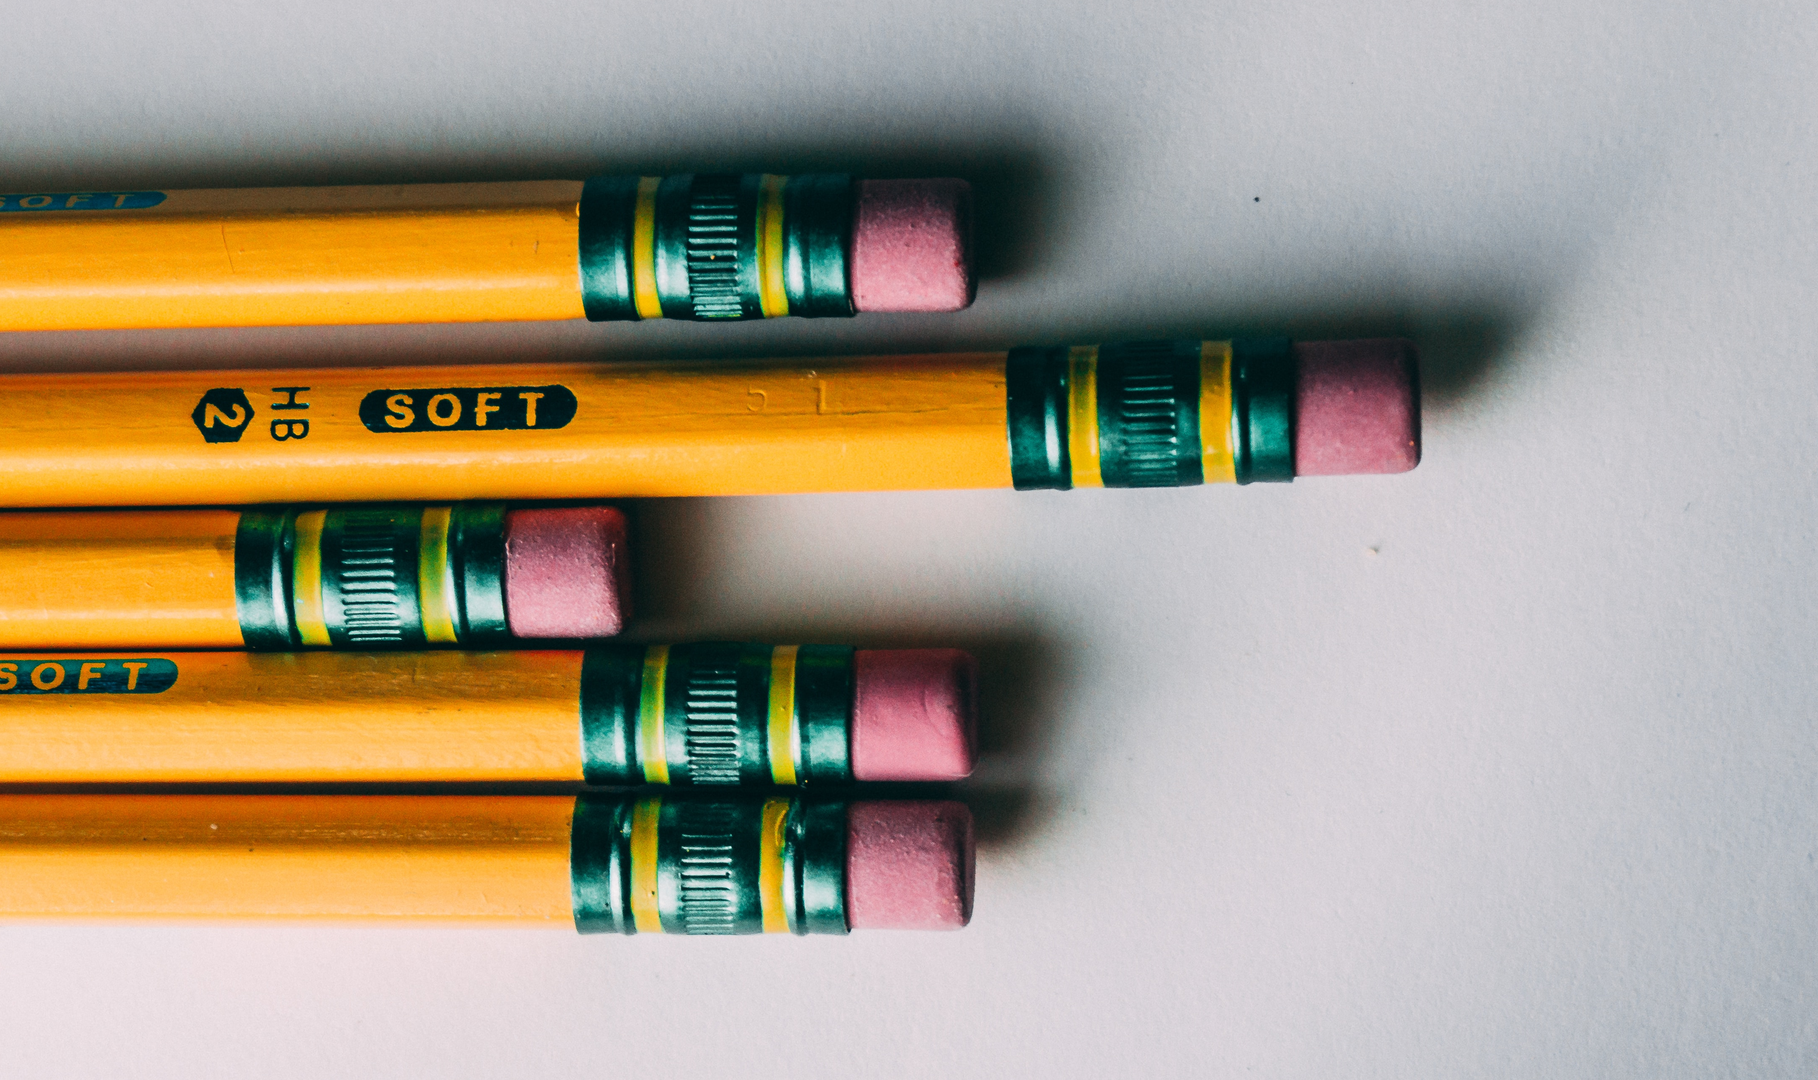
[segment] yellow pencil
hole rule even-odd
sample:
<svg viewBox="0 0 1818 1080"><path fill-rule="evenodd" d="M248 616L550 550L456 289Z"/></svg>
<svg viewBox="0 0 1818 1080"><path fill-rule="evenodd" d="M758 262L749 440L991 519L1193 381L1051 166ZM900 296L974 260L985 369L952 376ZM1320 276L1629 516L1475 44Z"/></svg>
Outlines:
<svg viewBox="0 0 1818 1080"><path fill-rule="evenodd" d="M1419 409L1413 349L1399 340L1291 344L1283 339L1171 341L909 357L654 365L502 365L461 367L15 375L0 377L0 506L200 505L395 500L544 499L986 487L1144 486L1290 480L1297 475L1401 472L1419 460Z"/></svg>
<svg viewBox="0 0 1818 1080"><path fill-rule="evenodd" d="M856 650L848 646L690 643L652 646L604 645L583 651L251 652L0 653L0 783L244 783L557 782L815 786L859 780L942 781L969 774L975 748L976 667L968 654L954 649Z"/></svg>
<svg viewBox="0 0 1818 1080"><path fill-rule="evenodd" d="M969 186L958 180L856 180L843 174L604 177L581 181L217 190L36 192L0 195L0 330L508 320L683 318L717 320L782 316L850 316L859 311L952 311L971 302Z"/></svg>
<svg viewBox="0 0 1818 1080"><path fill-rule="evenodd" d="M969 919L972 899L972 819L964 806L953 802L813 802L794 798L688 799L675 797L545 796L0 795L0 919L311 920L493 924L644 934L846 933L850 929L957 929Z"/></svg>
<svg viewBox="0 0 1818 1080"><path fill-rule="evenodd" d="M499 647L524 640L601 638L616 635L624 624L629 591L626 522L621 510L603 506L525 508L497 504L241 509L0 512L0 649L257 648Z"/></svg>

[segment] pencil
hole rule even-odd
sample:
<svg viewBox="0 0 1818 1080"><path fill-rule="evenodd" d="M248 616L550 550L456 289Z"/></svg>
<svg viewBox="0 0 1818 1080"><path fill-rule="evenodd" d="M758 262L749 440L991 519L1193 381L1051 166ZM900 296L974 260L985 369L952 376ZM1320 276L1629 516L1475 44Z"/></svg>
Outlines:
<svg viewBox="0 0 1818 1080"><path fill-rule="evenodd" d="M620 510L603 506L525 508L494 504L208 510L204 509L0 513L0 649L257 648L499 647L526 640L608 638L622 630L629 603L626 521Z"/></svg>
<svg viewBox="0 0 1818 1080"><path fill-rule="evenodd" d="M597 784L816 785L864 780L949 781L971 772L975 744L976 666L969 654L954 649L856 650L849 646L696 643L658 646L602 645L584 651L188 652L59 655L0 653L0 783L213 783L586 782Z"/></svg>
<svg viewBox="0 0 1818 1080"><path fill-rule="evenodd" d="M953 311L971 303L970 187L959 180L858 180L844 174L609 176L577 181L255 189L40 192L0 195L0 329L19 330L431 322L444 321L671 318L717 321L784 316L851 316L860 311Z"/></svg>
<svg viewBox="0 0 1818 1080"><path fill-rule="evenodd" d="M973 820L964 806L954 802L820 801L772 797L696 800L666 796L252 796L110 795L0 795L0 920L315 920L390 923L440 922L575 929L583 933L666 934L843 934L853 929L958 929L971 917Z"/></svg>
<svg viewBox="0 0 1818 1080"><path fill-rule="evenodd" d="M1141 487L1290 481L1297 476L1405 472L1419 459L1419 404L1413 347L1399 339L1292 344L1283 338L1168 342L907 357L652 365L518 365L265 371L10 375L0 381L9 407L0 416L0 505L42 507L596 498L951 488Z"/></svg>

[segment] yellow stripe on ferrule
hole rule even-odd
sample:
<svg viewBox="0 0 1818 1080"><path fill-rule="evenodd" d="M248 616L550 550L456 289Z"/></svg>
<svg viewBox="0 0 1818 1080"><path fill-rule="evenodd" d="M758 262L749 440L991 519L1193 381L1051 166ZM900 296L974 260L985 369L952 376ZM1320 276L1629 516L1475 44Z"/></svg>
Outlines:
<svg viewBox="0 0 1818 1080"><path fill-rule="evenodd" d="M632 246L632 261L634 304L639 317L643 319L655 319L663 317L656 281L655 256L655 222L657 189L661 181L661 177L640 177L636 198Z"/></svg>
<svg viewBox="0 0 1818 1080"><path fill-rule="evenodd" d="M1203 479L1205 483L1236 482L1233 431L1232 350L1230 341L1208 341L1202 343L1199 423L1202 446Z"/></svg>
<svg viewBox="0 0 1818 1080"><path fill-rule="evenodd" d="M773 782L781 786L794 786L799 782L795 760L799 744L798 719L795 707L795 675L799 646L776 646L772 653L767 732L767 751Z"/></svg>
<svg viewBox="0 0 1818 1080"><path fill-rule="evenodd" d="M759 894L763 933L789 933L789 928L783 888L787 821L791 799L767 799L763 806L759 859Z"/></svg>
<svg viewBox="0 0 1818 1080"><path fill-rule="evenodd" d="M450 506L425 507L422 513L418 559L418 590L421 620L426 642L440 644L453 644L459 641L454 619L452 563L449 557L448 542L452 510Z"/></svg>
<svg viewBox="0 0 1818 1080"><path fill-rule="evenodd" d="M1098 354L1098 346L1076 346L1069 349L1067 378L1069 411L1068 434L1071 482L1074 487L1103 487L1100 457L1096 369Z"/></svg>
<svg viewBox="0 0 1818 1080"><path fill-rule="evenodd" d="M788 177L764 173L761 180L761 192L757 210L757 258L760 280L759 296L761 312L767 318L786 316L789 312L784 272L785 237L784 230L785 209L784 192Z"/></svg>
<svg viewBox="0 0 1818 1080"><path fill-rule="evenodd" d="M630 903L634 929L639 933L663 933L658 896L659 838L658 827L662 800L659 796L638 800L633 807L630 842Z"/></svg>
<svg viewBox="0 0 1818 1080"><path fill-rule="evenodd" d="M650 646L646 651L641 686L637 736L638 752L646 783L669 784L666 738L664 723L666 672L669 655L669 645Z"/></svg>
<svg viewBox="0 0 1818 1080"><path fill-rule="evenodd" d="M322 591L321 538L327 511L311 511L298 514L294 528L295 544L293 559L293 617L302 645L328 647L331 643L324 617Z"/></svg>

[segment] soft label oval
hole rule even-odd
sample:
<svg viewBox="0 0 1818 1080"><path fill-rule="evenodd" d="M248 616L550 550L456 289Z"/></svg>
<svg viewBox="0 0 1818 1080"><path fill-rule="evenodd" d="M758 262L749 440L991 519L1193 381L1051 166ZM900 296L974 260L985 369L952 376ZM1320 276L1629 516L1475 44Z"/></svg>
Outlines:
<svg viewBox="0 0 1818 1080"><path fill-rule="evenodd" d="M109 694L153 694L162 692L174 685L178 675L177 665L169 658L62 659L0 658L0 694L98 693Z"/></svg>
<svg viewBox="0 0 1818 1080"><path fill-rule="evenodd" d="M87 210L119 210L144 209L160 205L166 198L165 193L156 191L130 191L126 192L77 192L0 194L0 211L33 212Z"/></svg>
<svg viewBox="0 0 1818 1080"><path fill-rule="evenodd" d="M358 412L366 429L378 433L501 430L536 430L564 428L573 418L578 407L574 394L563 385L533 386L416 388L374 390L363 398Z"/></svg>

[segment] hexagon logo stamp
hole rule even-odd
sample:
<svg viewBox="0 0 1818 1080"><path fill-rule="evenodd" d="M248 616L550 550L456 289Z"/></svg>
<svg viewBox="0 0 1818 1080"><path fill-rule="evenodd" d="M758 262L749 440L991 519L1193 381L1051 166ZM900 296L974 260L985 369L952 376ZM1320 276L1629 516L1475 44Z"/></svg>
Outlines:
<svg viewBox="0 0 1818 1080"><path fill-rule="evenodd" d="M206 391L191 414L192 419L207 443L237 442L250 424L254 410L243 390L239 388L216 388Z"/></svg>

